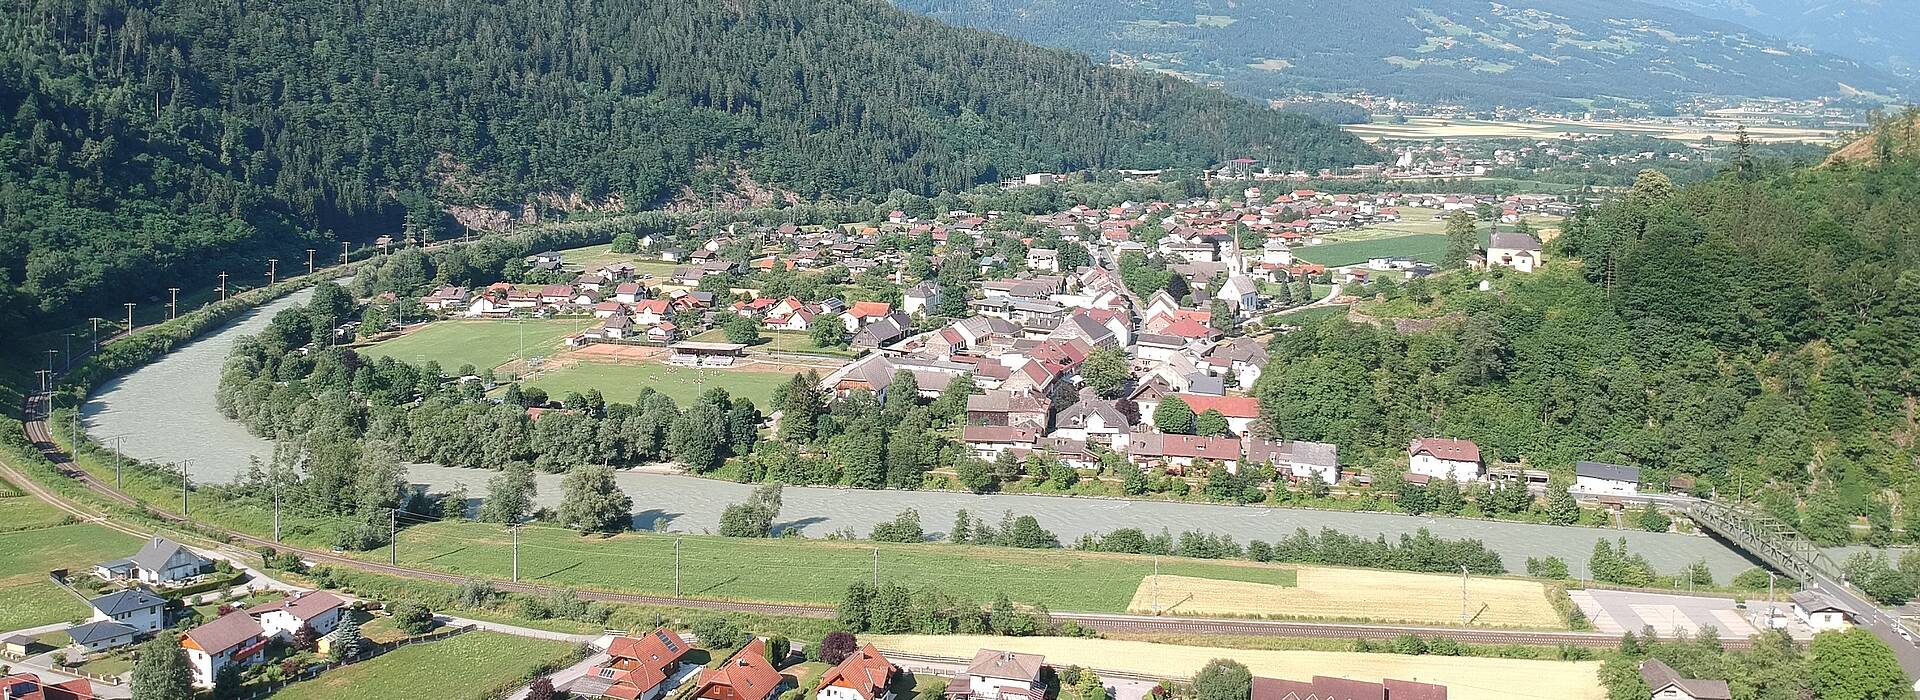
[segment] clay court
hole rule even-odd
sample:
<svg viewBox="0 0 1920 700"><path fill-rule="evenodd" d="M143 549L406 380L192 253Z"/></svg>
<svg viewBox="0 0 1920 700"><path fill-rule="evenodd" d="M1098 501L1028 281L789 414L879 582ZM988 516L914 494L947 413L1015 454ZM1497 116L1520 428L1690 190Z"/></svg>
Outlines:
<svg viewBox="0 0 1920 700"><path fill-rule="evenodd" d="M1342 619L1453 626L1462 624L1462 584L1460 576L1323 567L1299 567L1296 587L1281 587L1267 584L1159 575L1157 593L1154 589L1156 577L1146 577L1129 606L1131 612L1152 613L1156 595L1162 615L1243 615L1332 620ZM1548 600L1549 590L1538 582L1494 577L1470 577L1466 586L1467 625L1477 626L1548 629L1564 629L1564 625Z"/></svg>

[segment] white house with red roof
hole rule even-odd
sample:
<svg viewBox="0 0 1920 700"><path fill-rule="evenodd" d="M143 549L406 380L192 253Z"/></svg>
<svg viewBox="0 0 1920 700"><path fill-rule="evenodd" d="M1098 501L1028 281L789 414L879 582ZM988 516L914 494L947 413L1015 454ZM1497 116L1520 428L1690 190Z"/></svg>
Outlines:
<svg viewBox="0 0 1920 700"><path fill-rule="evenodd" d="M96 700L90 680L78 679L57 683L42 682L38 675L30 673L20 673L0 676L0 699L9 700Z"/></svg>
<svg viewBox="0 0 1920 700"><path fill-rule="evenodd" d="M346 602L334 594L324 591L312 591L298 594L281 600L251 608L245 612L259 621L260 626L265 634L290 641L303 625L311 627L318 636L327 635L335 629L346 609Z"/></svg>
<svg viewBox="0 0 1920 700"><path fill-rule="evenodd" d="M895 694L889 690L897 670L870 642L823 674L815 690L816 700L890 700Z"/></svg>
<svg viewBox="0 0 1920 700"><path fill-rule="evenodd" d="M230 665L249 666L264 663L268 644L272 638L247 611L235 611L192 629L185 633L180 642L186 653L195 686L211 688L221 671Z"/></svg>
<svg viewBox="0 0 1920 700"><path fill-rule="evenodd" d="M985 649L980 649L964 674L952 678L944 693L946 697L959 700L1041 700L1046 694L1043 672L1046 665L1042 655Z"/></svg>
<svg viewBox="0 0 1920 700"><path fill-rule="evenodd" d="M720 666L708 670L701 675L690 697L699 700L766 700L774 695L784 678L766 657L766 643L756 637Z"/></svg>
<svg viewBox="0 0 1920 700"><path fill-rule="evenodd" d="M1484 470L1480 450L1471 440L1444 438L1416 438L1409 445L1409 472L1433 478L1449 479L1460 482L1478 480L1483 476Z"/></svg>
<svg viewBox="0 0 1920 700"><path fill-rule="evenodd" d="M892 311L891 304L885 302L859 301L854 303L842 316L842 320L849 332L855 332L867 324L887 317Z"/></svg>

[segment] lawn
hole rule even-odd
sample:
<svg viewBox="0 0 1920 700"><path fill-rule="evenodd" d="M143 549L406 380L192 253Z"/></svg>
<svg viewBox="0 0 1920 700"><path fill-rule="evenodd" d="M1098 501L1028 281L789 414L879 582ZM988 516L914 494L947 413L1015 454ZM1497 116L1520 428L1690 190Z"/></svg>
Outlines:
<svg viewBox="0 0 1920 700"><path fill-rule="evenodd" d="M39 529L59 525L67 521L67 514L36 498L22 495L16 495L7 497L0 497L0 532L6 532ZM0 482L0 491L4 491L9 486L4 482Z"/></svg>
<svg viewBox="0 0 1920 700"><path fill-rule="evenodd" d="M749 352L772 352L818 354L840 357L853 357L856 353L849 349L834 347L823 347L815 344L809 333L792 331L762 331L762 337L769 339L764 343L753 347Z"/></svg>
<svg viewBox="0 0 1920 700"><path fill-rule="evenodd" d="M43 576L50 570L63 568L90 572L95 563L134 554L142 544L139 539L119 532L89 524L74 524L27 531L0 533L0 578L9 578L25 574Z"/></svg>
<svg viewBox="0 0 1920 700"><path fill-rule="evenodd" d="M521 531L520 568L522 580L562 586L655 594L672 594L675 581L675 541L681 541L681 590L687 597L828 604L841 600L849 583L871 578L877 549L880 580L941 588L986 602L1002 591L1018 602L1042 603L1055 610L1120 612L1126 609L1141 581L1155 571L1152 557L1059 550L1030 550L938 544L879 544L800 539L774 540L630 533L602 540L582 538L568 531L539 526ZM473 523L437 523L404 530L399 548L401 563L502 580L511 576L511 539L498 526ZM1161 574L1291 586L1296 579L1292 568L1268 565L1161 558Z"/></svg>
<svg viewBox="0 0 1920 700"><path fill-rule="evenodd" d="M293 684L269 696L281 700L307 700L356 699L384 695L391 697L480 698L497 687L521 677L542 664L566 657L572 646L562 642L537 640L490 632L470 632L442 641L411 645L356 664L331 670L312 680Z"/></svg>
<svg viewBox="0 0 1920 700"><path fill-rule="evenodd" d="M602 244L559 251L566 266L591 271L612 263L625 262L634 265L637 276L651 274L663 280L678 264L660 260L657 254L633 253L616 253L611 250L611 244Z"/></svg>
<svg viewBox="0 0 1920 700"><path fill-rule="evenodd" d="M592 320L581 318L563 319L495 320L447 320L433 322L414 332L361 349L361 354L374 358L391 357L399 361L419 365L431 360L438 362L444 371L452 373L468 363L479 369L494 368L519 357L551 356L561 348L565 337L591 326Z"/></svg>
<svg viewBox="0 0 1920 700"><path fill-rule="evenodd" d="M72 595L48 582L44 575L23 574L0 578L0 632L4 632L60 622L78 620L90 614L88 606Z"/></svg>
<svg viewBox="0 0 1920 700"><path fill-rule="evenodd" d="M1364 264L1369 258L1403 256L1437 264L1445 254L1447 238L1440 234L1415 234L1395 237L1328 243L1316 246L1304 246L1296 250L1296 257L1307 262L1322 264L1331 267Z"/></svg>
<svg viewBox="0 0 1920 700"><path fill-rule="evenodd" d="M1349 619L1379 622L1431 625L1460 625L1463 602L1461 580L1459 576L1307 566L1298 568L1296 587L1285 588L1259 583L1168 576L1150 577L1142 583L1128 609L1138 612L1159 612L1200 616L1245 615L1315 619ZM1549 591L1540 582L1496 577L1469 578L1465 593L1470 626L1562 629L1566 627L1548 601Z"/></svg>
<svg viewBox="0 0 1920 700"><path fill-rule="evenodd" d="M743 368L711 368L703 370L651 362L627 364L581 362L540 373L522 384L544 389L551 398L558 399L572 392L584 393L590 389L599 389L608 401L632 402L643 387L650 386L683 404L691 402L708 388L719 387L727 389L731 395L748 397L765 411L770 411L769 404L774 388L788 381L791 375L786 373L754 371Z"/></svg>
<svg viewBox="0 0 1920 700"><path fill-rule="evenodd" d="M1094 669L1188 679L1209 660L1228 657L1244 663L1254 675L1302 681L1320 675L1376 682L1388 677L1445 685L1452 700L1509 700L1516 697L1564 700L1601 700L1607 696L1597 677L1600 663L1468 657L1412 656L1394 654L1292 650L1255 650L1161 644L1147 642L1057 637L992 637L956 636L869 636L861 638L884 651L970 659L980 647L1044 655L1051 666L1078 665Z"/></svg>

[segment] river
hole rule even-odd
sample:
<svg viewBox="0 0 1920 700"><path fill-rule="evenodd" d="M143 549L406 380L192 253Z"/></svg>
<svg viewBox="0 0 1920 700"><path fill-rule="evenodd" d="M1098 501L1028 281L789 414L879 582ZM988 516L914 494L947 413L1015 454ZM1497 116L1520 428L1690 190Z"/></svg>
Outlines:
<svg viewBox="0 0 1920 700"><path fill-rule="evenodd" d="M1577 576L1583 576L1596 538L1626 538L1632 551L1645 555L1658 571L1673 572L1690 563L1705 560L1720 582L1754 565L1738 553L1707 537L1633 530L1598 530L1482 520L1370 513L1022 495L788 487L779 525L817 538L849 528L860 535L906 508L916 508L929 532L944 532L960 509L995 522L1004 511L1033 516L1065 541L1122 527L1138 527L1149 532L1199 530L1229 535L1240 541L1281 538L1297 529L1333 528L1353 535L1395 537L1424 527L1443 537L1476 537L1503 556L1509 570L1523 571L1527 557L1559 556ZM264 328L276 312L304 301L311 293L304 290L264 306L130 374L103 385L84 406L83 421L90 434L103 439L121 435L126 454L149 462L172 463L191 459L193 480L227 482L245 471L250 456L270 457L273 444L220 415L213 396L221 367L235 339ZM621 471L617 480L633 499L637 527L695 533L716 530L723 506L744 499L752 486L688 476ZM483 495L491 471L416 464L409 469L411 479L439 492L464 483L475 498ZM540 501L551 506L560 494L558 474L539 477Z"/></svg>

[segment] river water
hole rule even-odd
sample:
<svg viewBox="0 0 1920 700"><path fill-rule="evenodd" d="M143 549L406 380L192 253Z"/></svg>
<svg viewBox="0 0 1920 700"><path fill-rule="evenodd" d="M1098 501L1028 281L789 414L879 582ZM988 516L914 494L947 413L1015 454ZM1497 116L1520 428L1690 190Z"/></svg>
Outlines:
<svg viewBox="0 0 1920 700"><path fill-rule="evenodd" d="M860 535L906 508L917 509L928 531L944 532L960 509L995 522L1004 511L1033 516L1068 543L1084 534L1134 526L1150 532L1200 530L1229 535L1240 541L1280 538L1298 529L1333 528L1353 535L1394 537L1423 528L1448 538L1476 537L1503 556L1509 570L1522 571L1527 557L1559 556L1581 577L1596 539L1624 537L1660 571L1672 572L1694 561L1706 561L1721 582L1754 564L1709 538L1677 534L1571 528L1481 520L1370 513L1020 495L885 491L789 486L778 525L817 537L849 528ZM221 367L236 337L264 329L275 312L304 301L311 292L303 291L267 305L133 373L103 385L83 408L85 429L99 438L122 436L125 453L150 462L172 463L190 459L193 480L227 482L245 471L249 456L270 457L273 445L219 414L213 397ZM688 476L621 471L617 480L633 499L636 525L645 529L698 533L716 530L723 506L745 499L752 486ZM482 496L491 471L416 464L409 469L412 480L440 492L464 483L474 497ZM560 475L541 475L539 502L550 505L558 501Z"/></svg>

